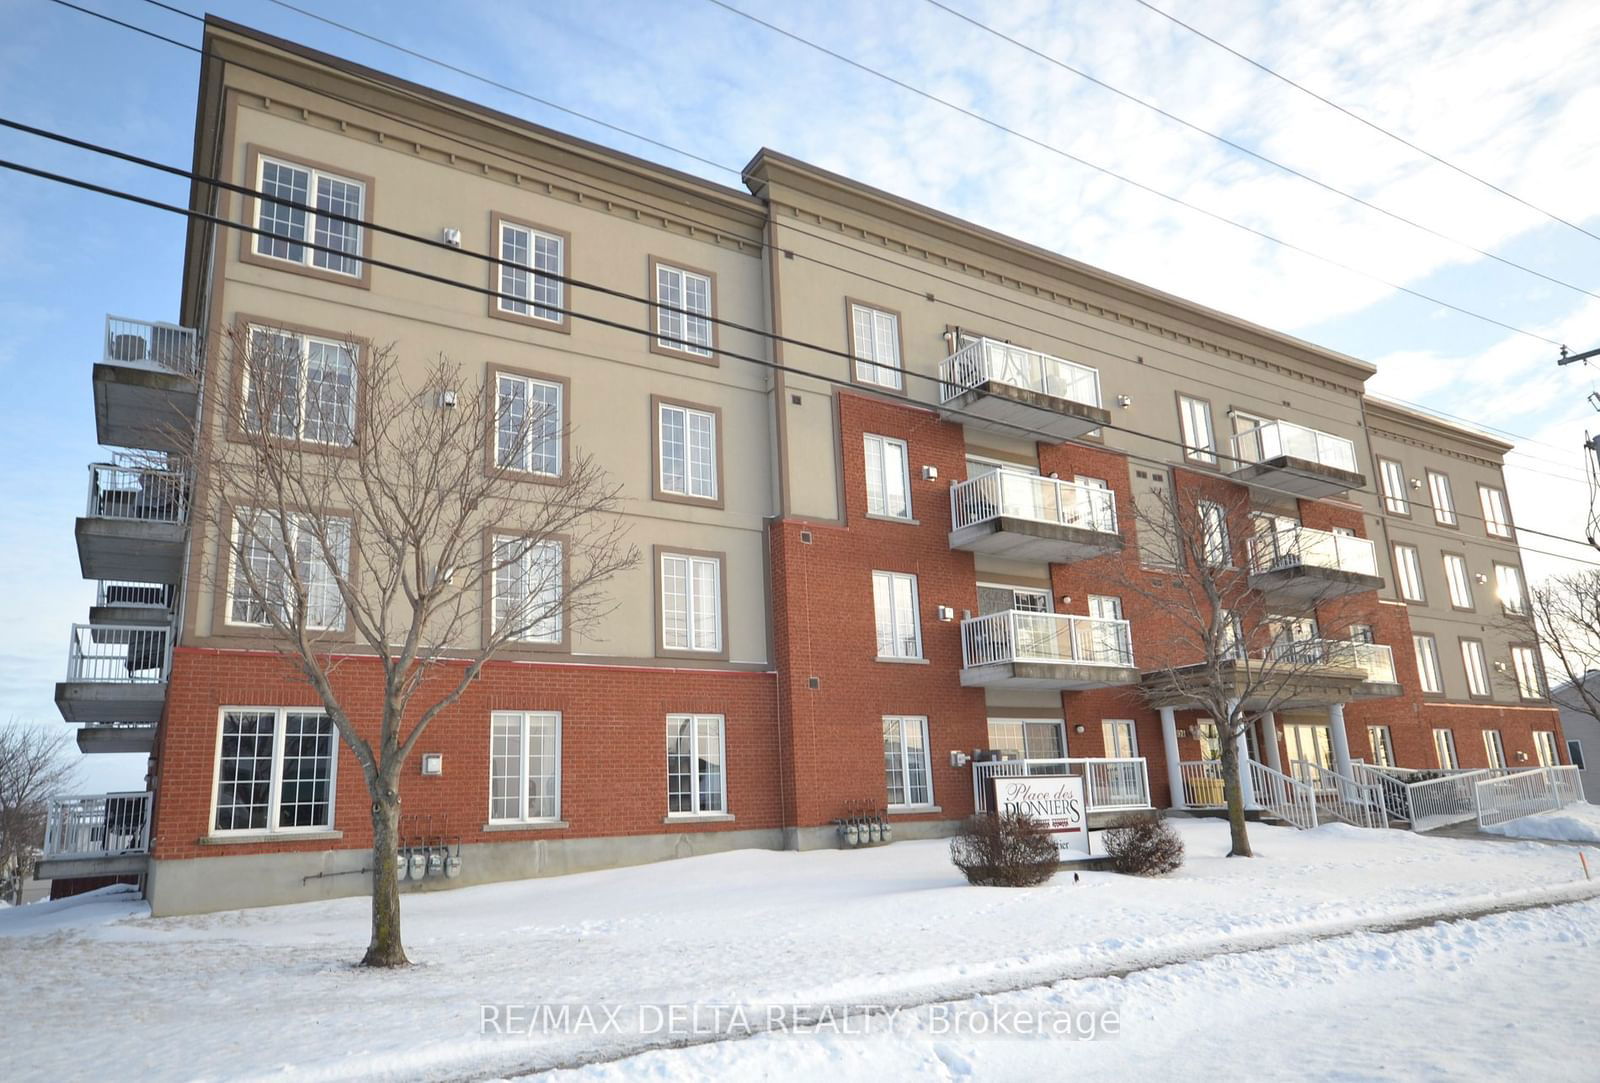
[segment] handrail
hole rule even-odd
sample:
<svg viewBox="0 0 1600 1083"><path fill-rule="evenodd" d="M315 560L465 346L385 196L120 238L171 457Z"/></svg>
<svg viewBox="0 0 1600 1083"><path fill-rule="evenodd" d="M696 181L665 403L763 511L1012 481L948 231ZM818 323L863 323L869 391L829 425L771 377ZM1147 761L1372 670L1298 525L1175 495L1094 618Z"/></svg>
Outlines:
<svg viewBox="0 0 1600 1083"><path fill-rule="evenodd" d="M1055 758L973 761L974 808L980 812L988 811L987 781L991 778L1078 775L1085 778L1085 794L1089 812L1151 808L1147 761L1142 757L1108 758L1070 758Z"/></svg>
<svg viewBox="0 0 1600 1083"><path fill-rule="evenodd" d="M186 517L188 493L188 475L178 470L127 466L96 462L89 466L89 483L86 516L91 517L170 523L182 523Z"/></svg>
<svg viewBox="0 0 1600 1083"><path fill-rule="evenodd" d="M147 791L80 795L52 799L49 805L43 851L44 858L115 856L147 853L149 841L149 817L151 793Z"/></svg>
<svg viewBox="0 0 1600 1083"><path fill-rule="evenodd" d="M956 530L1002 516L1110 533L1117 533L1114 491L1060 480L1002 467L953 484L950 492L952 528Z"/></svg>
<svg viewBox="0 0 1600 1083"><path fill-rule="evenodd" d="M1356 826L1371 828L1387 828L1388 818L1382 792L1377 784L1364 783L1310 761L1296 760L1291 765L1300 780L1314 788L1320 805L1327 806L1335 815Z"/></svg>
<svg viewBox="0 0 1600 1083"><path fill-rule="evenodd" d="M963 620L961 624L963 667L968 668L990 664L1023 661L1133 667L1131 628L1126 620L1015 610L1009 610Z"/></svg>
<svg viewBox="0 0 1600 1083"><path fill-rule="evenodd" d="M1576 767L1569 765L1543 766L1474 781L1473 796L1479 828L1495 826L1541 812L1553 811L1583 800L1582 782Z"/></svg>
<svg viewBox="0 0 1600 1083"><path fill-rule="evenodd" d="M1319 821L1315 791L1306 783L1251 759L1248 764L1251 775L1252 791L1257 803L1298 829L1304 830L1316 827Z"/></svg>
<svg viewBox="0 0 1600 1083"><path fill-rule="evenodd" d="M67 682L153 684L167 682L171 660L171 630L168 626L119 624L74 624L71 630L66 678Z"/></svg>
<svg viewBox="0 0 1600 1083"><path fill-rule="evenodd" d="M970 389L992 381L1067 400L1097 407L1101 405L1099 374L1096 369L1047 354L990 338L976 338L940 363L941 402L948 402Z"/></svg>
<svg viewBox="0 0 1600 1083"><path fill-rule="evenodd" d="M189 376L197 374L201 363L199 336L195 329L175 324L106 315L103 361L112 364L123 364L157 368Z"/></svg>
<svg viewBox="0 0 1600 1083"><path fill-rule="evenodd" d="M1314 567L1374 577L1378 575L1376 547L1370 539L1295 525L1260 530L1250 538L1248 545L1251 571L1257 573L1300 567Z"/></svg>
<svg viewBox="0 0 1600 1083"><path fill-rule="evenodd" d="M1352 473L1358 472L1355 448L1352 440L1283 420L1271 420L1232 436L1233 456L1240 461L1252 464L1283 457L1296 458Z"/></svg>

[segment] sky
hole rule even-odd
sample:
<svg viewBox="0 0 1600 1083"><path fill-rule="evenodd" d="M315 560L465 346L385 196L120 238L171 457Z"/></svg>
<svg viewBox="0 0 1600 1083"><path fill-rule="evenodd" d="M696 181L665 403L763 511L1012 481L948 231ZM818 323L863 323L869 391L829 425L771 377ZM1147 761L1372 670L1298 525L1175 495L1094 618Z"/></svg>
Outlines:
<svg viewBox="0 0 1600 1083"><path fill-rule="evenodd" d="M1582 538L1589 501L1581 442L1600 420L1585 398L1596 389L1594 369L1555 365L1557 342L1579 351L1600 346L1600 241L1449 169L1298 91L1132 0L1088 4L1027 0L820 0L804 5L727 0L746 12L993 123L987 123L754 23L712 0L653 2L417 2L228 0L174 0L170 6L231 19L732 186L739 167L764 145L1164 290L1374 363L1370 390L1477 423L1517 443L1506 474L1531 582L1600 554L1535 532ZM11 606L0 626L0 715L65 728L53 703L71 623L85 621L93 586L80 578L72 534L96 448L89 379L106 314L176 319L184 232L181 218L0 170L0 462L0 579ZM1589 0L1256 0L1150 0L1153 5L1353 112L1576 226L1598 235L1600 7ZM43 0L0 0L0 115L186 167L190 161L198 55ZM176 203L186 199L186 182L0 130L0 156ZM1244 154L1054 65L1040 53L1324 183L1455 240L1441 239ZM81 0L83 5L197 46L201 24L144 0ZM315 20L316 13L551 103L699 156L687 157ZM143 757L85 756L78 776L84 792L141 786ZM1324 262L1109 176L1112 172L1334 261ZM1033 53L956 17L940 3L1026 45Z"/></svg>

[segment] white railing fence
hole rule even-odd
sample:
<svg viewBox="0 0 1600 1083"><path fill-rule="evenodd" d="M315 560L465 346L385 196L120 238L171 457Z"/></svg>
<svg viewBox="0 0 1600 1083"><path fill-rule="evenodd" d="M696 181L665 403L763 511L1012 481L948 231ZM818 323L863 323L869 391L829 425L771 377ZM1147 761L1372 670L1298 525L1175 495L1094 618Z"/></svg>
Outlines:
<svg viewBox="0 0 1600 1083"><path fill-rule="evenodd" d="M1221 807L1225 803L1222 766L1219 760L1180 761L1179 770L1184 804L1188 807L1206 808Z"/></svg>
<svg viewBox="0 0 1600 1083"><path fill-rule="evenodd" d="M1319 809L1358 827L1379 829L1388 827L1388 817L1383 793L1378 784L1359 781L1310 761L1296 760L1292 765L1295 777L1314 790Z"/></svg>
<svg viewBox="0 0 1600 1083"><path fill-rule="evenodd" d="M1378 569L1375 544L1369 539L1298 526L1261 530L1249 539L1250 568L1254 572L1263 572L1303 566L1327 569L1369 576L1378 576Z"/></svg>
<svg viewBox="0 0 1600 1083"><path fill-rule="evenodd" d="M1316 794L1312 787L1301 781L1251 759L1249 766L1252 789L1257 804L1299 829L1305 830L1316 827L1319 823Z"/></svg>
<svg viewBox="0 0 1600 1083"><path fill-rule="evenodd" d="M171 586L132 581L98 580L95 605L102 606L146 607L165 609L170 606L172 591Z"/></svg>
<svg viewBox="0 0 1600 1083"><path fill-rule="evenodd" d="M1109 533L1117 532L1114 493L1110 490L1072 483L1005 468L999 468L955 484L951 488L952 529L958 529L1001 516Z"/></svg>
<svg viewBox="0 0 1600 1083"><path fill-rule="evenodd" d="M1477 822L1480 827L1494 826L1541 812L1553 811L1583 800L1583 788L1575 766L1533 768L1492 778L1484 778L1474 781L1473 790Z"/></svg>
<svg viewBox="0 0 1600 1083"><path fill-rule="evenodd" d="M127 467L113 464L97 463L89 466L89 485L86 515L94 517L175 523L184 521L188 492L188 476L177 470Z"/></svg>
<svg viewBox="0 0 1600 1083"><path fill-rule="evenodd" d="M968 343L940 364L941 402L947 402L969 389L992 381L1099 408L1101 402L1098 370L1050 355L993 339L979 338Z"/></svg>
<svg viewBox="0 0 1600 1083"><path fill-rule="evenodd" d="M74 624L71 631L66 681L71 682L161 683L166 681L170 664L170 628L163 626L108 624Z"/></svg>
<svg viewBox="0 0 1600 1083"><path fill-rule="evenodd" d="M974 808L980 812L989 811L988 782L991 778L1066 775L1084 777L1088 812L1142 809L1151 808L1147 766L1144 758L1053 758L1049 759L1022 759L973 762Z"/></svg>
<svg viewBox="0 0 1600 1083"><path fill-rule="evenodd" d="M1352 774L1358 782L1377 787L1380 791L1389 820L1402 820L1412 824L1414 816L1411 803L1411 791L1403 778L1388 769L1365 763L1352 763Z"/></svg>
<svg viewBox="0 0 1600 1083"><path fill-rule="evenodd" d="M1023 661L1132 667L1133 661L1129 621L1059 614L1009 610L964 620L961 626L964 667Z"/></svg>
<svg viewBox="0 0 1600 1083"><path fill-rule="evenodd" d="M1255 463L1287 456L1354 473L1357 469L1355 446L1350 440L1294 423L1274 420L1235 435L1232 440L1234 458L1245 462Z"/></svg>
<svg viewBox="0 0 1600 1083"><path fill-rule="evenodd" d="M149 840L149 816L151 795L148 791L70 796L54 799L50 802L43 853L46 858L109 856L147 853Z"/></svg>
<svg viewBox="0 0 1600 1083"><path fill-rule="evenodd" d="M199 371L201 354L198 335L194 329L167 323L137 320L108 315L106 319L105 340L103 360L109 363L129 364L160 368L184 375L194 375Z"/></svg>

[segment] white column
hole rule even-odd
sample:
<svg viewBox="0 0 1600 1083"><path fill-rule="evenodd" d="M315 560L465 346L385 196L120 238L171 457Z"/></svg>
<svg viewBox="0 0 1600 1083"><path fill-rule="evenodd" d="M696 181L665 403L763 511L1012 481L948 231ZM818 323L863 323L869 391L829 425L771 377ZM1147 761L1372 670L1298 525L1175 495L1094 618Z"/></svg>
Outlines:
<svg viewBox="0 0 1600 1083"><path fill-rule="evenodd" d="M1348 778L1354 778L1342 703L1334 703L1329 706L1330 735L1335 761L1335 769L1339 774Z"/></svg>
<svg viewBox="0 0 1600 1083"><path fill-rule="evenodd" d="M1249 767L1251 760L1249 753L1247 735L1242 728L1235 739L1236 745L1235 749L1238 766L1242 805L1246 809L1257 808L1253 792L1253 784ZM1238 703L1229 703L1229 717L1232 718L1238 709Z"/></svg>
<svg viewBox="0 0 1600 1083"><path fill-rule="evenodd" d="M1282 772L1281 758L1279 748L1275 713L1267 712L1262 716L1263 734L1265 745L1266 764L1274 771Z"/></svg>
<svg viewBox="0 0 1600 1083"><path fill-rule="evenodd" d="M1171 796L1171 808L1182 809L1187 807L1181 773L1179 745L1175 722L1175 710L1171 707L1161 707L1159 712L1162 729L1165 758Z"/></svg>

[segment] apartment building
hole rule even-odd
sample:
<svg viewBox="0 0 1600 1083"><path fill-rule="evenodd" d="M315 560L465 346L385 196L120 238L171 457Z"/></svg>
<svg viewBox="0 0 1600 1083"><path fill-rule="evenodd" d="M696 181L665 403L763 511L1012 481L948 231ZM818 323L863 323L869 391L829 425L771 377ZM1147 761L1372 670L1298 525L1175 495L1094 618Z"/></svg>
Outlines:
<svg viewBox="0 0 1600 1083"><path fill-rule="evenodd" d="M215 19L208 21L196 122L195 170L259 192L259 199L196 183L193 206L270 235L191 224L177 322L108 319L103 360L93 370L98 434L110 450L76 529L83 572L100 587L56 698L85 750L149 752L148 791L66 802L51 825L50 875L140 877L158 914L360 893L372 840L365 787L310 689L275 652L229 564L241 555L193 510L221 499L160 419L195 417L224 438L247 402L220 342L268 335L299 359L308 404L289 437L322 455L359 430L361 350L390 346L406 365L447 354L487 393L556 410L571 437L622 485L628 534L646 558L610 589L617 606L600 626L507 650L431 728L401 788L404 810L456 856L451 878L420 875L413 888L550 874L743 847L838 846L837 820L853 807L880 809L899 839L942 834L984 802L983 778L1021 759L1086 778L1092 820L1133 809L1205 809L1218 804L1215 731L1193 704L1150 697L1147 673L1175 650L1158 595L1115 584L1170 581L1180 569L1152 567L1133 509L1186 494L1241 508L1222 553L1264 593L1317 587L1331 603L1289 636L1342 661L1246 740L1259 777L1298 786L1375 767L1452 768L1564 762L1559 725L1520 614L1523 579L1500 467L1508 444L1364 394L1372 366L1089 267L764 149L746 166L744 190L724 187ZM319 209L434 238L505 262L473 262L318 214ZM376 666L351 646L339 690L357 701L376 686ZM526 457L530 481L559 481L568 448L540 443ZM417 267L497 290L498 298L416 278L384 264ZM662 310L561 282L555 274L660 302Z"/></svg>

